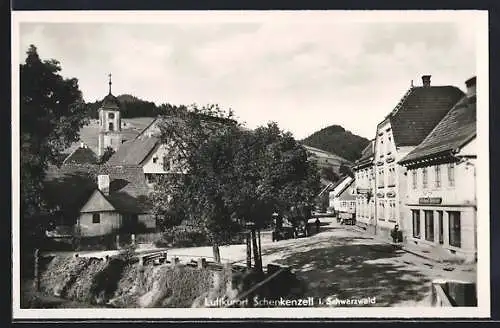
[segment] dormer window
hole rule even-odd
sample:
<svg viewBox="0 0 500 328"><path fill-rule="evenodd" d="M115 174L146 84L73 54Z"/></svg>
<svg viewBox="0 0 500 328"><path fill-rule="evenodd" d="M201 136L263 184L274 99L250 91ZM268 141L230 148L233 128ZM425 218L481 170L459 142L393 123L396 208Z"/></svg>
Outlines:
<svg viewBox="0 0 500 328"><path fill-rule="evenodd" d="M109 113L108 116L109 119L114 119L115 117L114 113Z"/></svg>

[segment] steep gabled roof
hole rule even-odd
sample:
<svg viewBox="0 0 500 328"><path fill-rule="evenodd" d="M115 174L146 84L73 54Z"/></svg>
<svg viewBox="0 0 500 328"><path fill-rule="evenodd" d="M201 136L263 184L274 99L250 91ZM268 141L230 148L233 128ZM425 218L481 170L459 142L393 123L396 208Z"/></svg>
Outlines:
<svg viewBox="0 0 500 328"><path fill-rule="evenodd" d="M349 176L344 176L346 177L341 178L332 189L333 197L338 197L341 192L346 188L346 186L350 185L354 180L353 178Z"/></svg>
<svg viewBox="0 0 500 328"><path fill-rule="evenodd" d="M152 151L158 147L160 143L158 138L154 137L147 137L143 138L138 138L130 140L124 143L119 147L118 151L111 156L107 163L109 166L132 165L140 165Z"/></svg>
<svg viewBox="0 0 500 328"><path fill-rule="evenodd" d="M63 164L97 164L98 160L97 155L89 148L85 146L84 147L80 147L75 149L64 161Z"/></svg>
<svg viewBox="0 0 500 328"><path fill-rule="evenodd" d="M353 185L354 179L353 179L350 181L345 185L344 185L338 193L336 197L337 197L343 200L355 200L356 198L354 194L347 192L351 189L348 189Z"/></svg>
<svg viewBox="0 0 500 328"><path fill-rule="evenodd" d="M415 146L421 143L423 140L446 114L465 94L459 88L452 86L423 86L421 87L413 87L407 92L394 111L387 117L390 121L396 146Z"/></svg>
<svg viewBox="0 0 500 328"><path fill-rule="evenodd" d="M110 189L107 198L119 212L141 213L145 213L150 209L151 205L148 199L150 189L147 184L142 167L133 165L121 166L113 166L105 165L100 169L100 174L108 174L110 179Z"/></svg>
<svg viewBox="0 0 500 328"><path fill-rule="evenodd" d="M368 144L362 151L361 156L355 163L357 164L365 161L369 159L374 156L374 141L372 138Z"/></svg>
<svg viewBox="0 0 500 328"><path fill-rule="evenodd" d="M64 165L59 168L55 166L51 166L46 170L46 174L44 182L44 197L49 207L55 208L59 208L63 217L67 220L69 225L77 217L80 209L87 201L97 187L95 175L97 172L97 166L75 165Z"/></svg>
<svg viewBox="0 0 500 328"><path fill-rule="evenodd" d="M308 151L316 155L316 153L318 153L325 157L338 160L339 162L347 164L351 164L352 163L348 160L340 156L321 149L302 144L303 147Z"/></svg>
<svg viewBox="0 0 500 328"><path fill-rule="evenodd" d="M98 187L96 182L98 174L108 174L110 177L110 186L109 195L104 196L120 213L133 213L137 214L148 213L151 207L148 197L150 190L147 184L142 168L139 166L113 166L105 165L100 167L87 165L64 165L60 167L51 166L46 172L46 178L44 182L44 195L49 206L60 209L62 215L68 220L67 224L71 224L74 219L78 216L80 211L94 193L98 191Z"/></svg>
<svg viewBox="0 0 500 328"><path fill-rule="evenodd" d="M448 152L452 152L456 149L462 146L470 140L476 135L476 96L471 97L463 97L447 114L424 140L420 145L419 145L404 158L399 163L403 163L437 154L442 154Z"/></svg>

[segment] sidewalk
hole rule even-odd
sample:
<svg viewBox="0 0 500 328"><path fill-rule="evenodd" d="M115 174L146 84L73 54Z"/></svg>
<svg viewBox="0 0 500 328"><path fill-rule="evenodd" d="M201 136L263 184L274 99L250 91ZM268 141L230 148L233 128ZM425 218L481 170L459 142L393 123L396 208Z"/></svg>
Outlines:
<svg viewBox="0 0 500 328"><path fill-rule="evenodd" d="M431 265L438 267L446 271L452 271L459 269L462 271L467 272L476 271L477 263L461 263L454 256L444 254L438 250L430 247L426 249L416 245L406 244L401 246L401 250L407 253L414 255L431 262ZM357 232L369 237L378 242L390 245L395 245L387 240L379 237L379 236L368 233L364 230L356 226L345 226L346 229Z"/></svg>

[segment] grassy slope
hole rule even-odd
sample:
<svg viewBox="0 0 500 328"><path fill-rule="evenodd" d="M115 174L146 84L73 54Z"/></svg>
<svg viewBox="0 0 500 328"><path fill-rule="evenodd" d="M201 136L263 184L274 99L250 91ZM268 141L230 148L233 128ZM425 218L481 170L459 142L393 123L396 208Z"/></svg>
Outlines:
<svg viewBox="0 0 500 328"><path fill-rule="evenodd" d="M98 148L98 139L99 129L98 120L92 120L90 124L83 127L80 131L80 140L86 144L91 149L96 153ZM145 128L153 119L149 117L142 117L138 118L122 119L122 124L124 124L122 130L129 139L135 136ZM77 141L67 150L67 154L68 153L79 147L81 141Z"/></svg>

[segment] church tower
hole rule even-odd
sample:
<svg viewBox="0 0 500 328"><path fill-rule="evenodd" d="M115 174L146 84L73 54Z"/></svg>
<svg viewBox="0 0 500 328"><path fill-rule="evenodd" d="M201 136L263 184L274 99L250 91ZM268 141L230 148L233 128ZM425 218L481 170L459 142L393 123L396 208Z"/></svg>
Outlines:
<svg viewBox="0 0 500 328"><path fill-rule="evenodd" d="M122 142L121 125L120 104L117 98L112 94L111 89L112 82L111 81L111 74L109 74L109 93L103 100L102 104L99 110L99 137L98 156L102 156L104 153L107 147L111 147L116 153Z"/></svg>

